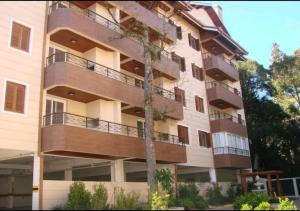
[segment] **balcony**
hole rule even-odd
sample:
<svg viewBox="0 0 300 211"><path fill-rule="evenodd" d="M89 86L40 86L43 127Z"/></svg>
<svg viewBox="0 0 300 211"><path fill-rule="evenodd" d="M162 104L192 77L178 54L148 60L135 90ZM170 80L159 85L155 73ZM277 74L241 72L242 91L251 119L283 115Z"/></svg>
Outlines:
<svg viewBox="0 0 300 211"><path fill-rule="evenodd" d="M129 14L127 16L123 15L124 21L121 20L122 24L129 26L129 23L130 25L132 19L136 19L141 22L150 27L152 34L165 34L166 38L165 42L175 42L177 38L176 35L176 27L168 22L167 18L163 16L161 14L156 11L150 10L146 8L139 3L134 1L111 1L110 3L116 6L127 14Z"/></svg>
<svg viewBox="0 0 300 211"><path fill-rule="evenodd" d="M135 39L128 37L121 37L124 32L119 25L92 11L87 9L83 9L69 2L63 5L60 1L50 6L50 10L48 20L48 33L50 36L50 40L73 49L80 52L84 52L96 47L109 51L119 50L126 59L122 61L122 65L126 65L127 61L130 64L126 70L134 72L134 66L143 66L144 59L143 56L143 46ZM154 74L168 78L171 80L179 79L180 75L179 65L173 61L172 61L170 52L162 51L161 54L160 59L153 63ZM142 70L142 74L144 74L144 70Z"/></svg>
<svg viewBox="0 0 300 211"><path fill-rule="evenodd" d="M107 159L111 160L129 158L132 160L137 160L146 161L146 146L144 140L143 142L144 131L134 127L87 117L66 113L51 113L43 117L42 142L42 152L46 154L52 154L68 156L76 156L92 158ZM184 163L187 161L186 154L186 147L180 142L178 137L173 135L158 132L154 132L154 144L157 163Z"/></svg>
<svg viewBox="0 0 300 211"><path fill-rule="evenodd" d="M214 153L214 157L215 167L218 168L241 169L251 168L251 163L250 154L249 150L244 150L231 147L217 147L213 149Z"/></svg>
<svg viewBox="0 0 300 211"><path fill-rule="evenodd" d="M210 121L211 129L212 133L223 132L228 132L239 135L240 136L247 137L247 130L246 125L244 120L240 119L229 114L223 113L215 113L210 115Z"/></svg>
<svg viewBox="0 0 300 211"><path fill-rule="evenodd" d="M100 99L109 100L119 100L123 103L142 109L144 106L144 98L143 81L102 65L86 59L76 56L72 54L63 52L51 55L47 58L47 62L45 70L45 79L44 88L47 89L47 93L69 99L85 103ZM175 100L175 94L172 92L158 87L154 87L154 107L160 112L164 113L167 117L178 120L183 118L183 108L181 103Z"/></svg>
<svg viewBox="0 0 300 211"><path fill-rule="evenodd" d="M208 100L210 104L219 108L222 109L230 108L231 107L235 109L239 109L243 108L243 102L241 94L237 89L231 87L224 83L223 83L215 81L211 82L207 82L206 84L207 94Z"/></svg>
<svg viewBox="0 0 300 211"><path fill-rule="evenodd" d="M207 53L208 54L203 54L203 65L207 75L215 80L219 81L228 80L233 81L231 82L239 81L239 73L238 71L231 62L224 59L218 56L217 56Z"/></svg>

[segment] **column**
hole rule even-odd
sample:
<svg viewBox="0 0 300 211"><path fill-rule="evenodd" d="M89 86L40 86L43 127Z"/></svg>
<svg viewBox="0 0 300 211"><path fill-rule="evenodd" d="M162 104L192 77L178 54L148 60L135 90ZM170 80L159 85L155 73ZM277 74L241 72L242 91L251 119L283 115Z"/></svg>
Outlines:
<svg viewBox="0 0 300 211"><path fill-rule="evenodd" d="M72 181L72 169L66 169L64 172L64 180L67 181Z"/></svg>
<svg viewBox="0 0 300 211"><path fill-rule="evenodd" d="M240 173L241 175L241 170L236 170L237 183L240 184L241 184L241 180Z"/></svg>
<svg viewBox="0 0 300 211"><path fill-rule="evenodd" d="M32 197L32 210L39 210L39 200L40 194L39 190L40 186L40 167L41 163L40 158L37 154L36 152L33 157L33 180Z"/></svg>
<svg viewBox="0 0 300 211"><path fill-rule="evenodd" d="M14 191L14 187L15 177L13 176L9 176L8 181L9 179L9 185L10 183L8 193L12 195L9 195L8 198L8 206L6 207L10 208L13 208L14 200L14 195L13 197Z"/></svg>
<svg viewBox="0 0 300 211"><path fill-rule="evenodd" d="M114 182L125 182L125 180L124 165L123 160L114 160L116 161L111 161L111 181Z"/></svg>
<svg viewBox="0 0 300 211"><path fill-rule="evenodd" d="M217 181L216 169L212 168L210 168L209 171L210 178L212 183L216 183Z"/></svg>

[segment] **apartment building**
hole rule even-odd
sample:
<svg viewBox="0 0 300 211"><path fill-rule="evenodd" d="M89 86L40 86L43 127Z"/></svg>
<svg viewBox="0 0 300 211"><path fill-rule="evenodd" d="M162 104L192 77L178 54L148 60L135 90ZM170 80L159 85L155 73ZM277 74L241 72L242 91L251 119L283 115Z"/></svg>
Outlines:
<svg viewBox="0 0 300 211"><path fill-rule="evenodd" d="M163 113L164 119L156 118L154 129L155 154L158 168L169 168L176 174L178 181L194 180L200 182L237 181L240 171L251 171L251 165L241 90L236 62L245 59L246 51L234 41L224 25L221 8L200 3L196 5L180 1L159 1L155 2L139 1L54 1L50 2L20 2L16 3L0 2L1 45L0 78L1 111L0 116L0 186L5 187L0 190L0 207L17 207L48 208L46 194L53 202L56 192L47 189L46 181L75 181L146 182L146 152L144 138L143 82L145 73L142 45L136 38L120 36L125 29L139 31L137 21L149 26L149 35L151 43L159 46L163 43L165 47L159 59L153 63L154 79L154 100L155 114ZM165 34L161 40L160 34Z"/></svg>

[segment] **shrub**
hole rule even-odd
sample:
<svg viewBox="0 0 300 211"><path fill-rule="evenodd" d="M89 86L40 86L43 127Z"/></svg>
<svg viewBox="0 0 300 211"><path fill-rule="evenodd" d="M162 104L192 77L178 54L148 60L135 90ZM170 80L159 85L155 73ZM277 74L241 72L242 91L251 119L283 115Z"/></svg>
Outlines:
<svg viewBox="0 0 300 211"><path fill-rule="evenodd" d="M240 210L252 210L253 209L251 205L245 204L243 204Z"/></svg>
<svg viewBox="0 0 300 211"><path fill-rule="evenodd" d="M243 194L241 185L236 183L232 183L226 193L227 195L227 201L229 202L233 202L234 199L238 196Z"/></svg>
<svg viewBox="0 0 300 211"><path fill-rule="evenodd" d="M170 169L166 168L168 169L164 169L156 170L156 174L155 177L156 181L160 183L162 187L163 191L165 191L170 194L172 194L173 190L174 176L175 175L171 173Z"/></svg>
<svg viewBox="0 0 300 211"><path fill-rule="evenodd" d="M261 202L257 207L256 206L254 210L273 210L273 209L269 203L264 201L265 202Z"/></svg>
<svg viewBox="0 0 300 211"><path fill-rule="evenodd" d="M208 203L211 205L221 205L225 203L226 202L226 198L222 195L221 190L222 189L218 184L214 183L213 182L213 187L209 187L206 192L206 195L208 199Z"/></svg>
<svg viewBox="0 0 300 211"><path fill-rule="evenodd" d="M70 187L68 198L67 202L65 206L65 209L78 210L90 209L90 204L91 194L86 189L85 191L85 187L84 183L80 182L74 182Z"/></svg>
<svg viewBox="0 0 300 211"><path fill-rule="evenodd" d="M91 197L91 209L95 210L99 210L108 209L107 201L108 199L108 194L107 190L103 184L98 184L100 185L95 185L93 188L94 192Z"/></svg>
<svg viewBox="0 0 300 211"><path fill-rule="evenodd" d="M279 198L273 197L269 197L269 201L267 202L272 203L279 203Z"/></svg>
<svg viewBox="0 0 300 211"><path fill-rule="evenodd" d="M181 185L179 187L179 193L178 206L181 206L187 208L195 208L202 209L207 208L207 203L202 197L198 195L198 190L195 184L196 183L187 183L189 184Z"/></svg>
<svg viewBox="0 0 300 211"><path fill-rule="evenodd" d="M207 203L204 199L203 197L199 196L198 195L195 199L194 203L195 207L195 208L200 209L204 209L208 207Z"/></svg>
<svg viewBox="0 0 300 211"><path fill-rule="evenodd" d="M155 192L152 194L151 201L151 210L166 210L168 209L169 195L169 194L164 192L158 193L160 192Z"/></svg>
<svg viewBox="0 0 300 211"><path fill-rule="evenodd" d="M287 198L283 199L279 198L279 205L277 209L275 210L297 210L297 208L294 203L295 202L291 201Z"/></svg>
<svg viewBox="0 0 300 211"><path fill-rule="evenodd" d="M194 208L195 207L194 203L191 199L187 198L182 198L184 199L179 199L178 202L178 206L183 207L186 209L190 208Z"/></svg>
<svg viewBox="0 0 300 211"><path fill-rule="evenodd" d="M239 209L241 208L243 204L247 204L253 207L257 207L260 203L264 201L268 201L268 196L264 193L258 194L252 193L250 193L246 195L243 195L236 197L233 204L235 209Z"/></svg>
<svg viewBox="0 0 300 211"><path fill-rule="evenodd" d="M198 194L198 190L195 184L196 183L187 183L189 184L180 185L179 188L179 198L182 199L188 198L190 199L194 199Z"/></svg>
<svg viewBox="0 0 300 211"><path fill-rule="evenodd" d="M116 188L115 191L115 203L113 207L114 210L135 210L139 208L139 202L138 204L139 196L137 193L133 192L125 194L124 189L120 188Z"/></svg>

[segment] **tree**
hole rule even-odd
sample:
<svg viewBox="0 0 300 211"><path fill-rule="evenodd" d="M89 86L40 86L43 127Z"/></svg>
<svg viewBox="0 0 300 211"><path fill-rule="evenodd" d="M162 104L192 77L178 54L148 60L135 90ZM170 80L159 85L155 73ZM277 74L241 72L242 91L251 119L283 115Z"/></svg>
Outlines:
<svg viewBox="0 0 300 211"><path fill-rule="evenodd" d="M273 91L272 81L270 77L270 71L266 69L255 61L250 60L239 63L239 70L245 110L248 134L250 145L252 164L256 164L253 169L260 170L272 170L276 169L284 171L287 176L299 176L300 159L299 160L300 148L300 144L296 137L300 137L300 124L293 120L290 116L279 104L275 103L272 97Z"/></svg>
<svg viewBox="0 0 300 211"><path fill-rule="evenodd" d="M143 23L135 19L131 25L130 29L123 26L116 20L113 14L110 9L109 2L104 0L104 4L108 12L114 21L121 29L119 40L125 37L131 37L135 39L140 42L143 47L143 54L145 67L144 88L144 99L145 121L145 139L146 143L147 165L147 178L148 184L150 188L150 197L156 190L156 184L155 177L156 163L154 145L153 141L154 139L153 131L154 125L154 116L160 119L164 119L164 115L169 111L162 113L158 112L153 106L153 64L156 60L160 60L162 52L164 51L164 42L166 35L166 31L164 28L163 32L158 35L158 39L160 42L160 46L157 46L150 42L149 33L149 27ZM154 5L154 1L148 1L150 10ZM179 11L176 7L173 11ZM172 15L171 16L166 18L170 18Z"/></svg>
<svg viewBox="0 0 300 211"><path fill-rule="evenodd" d="M273 44L272 42L271 56L270 61L271 65L275 63L281 62L282 61L284 57L284 53L279 49L279 45L275 42Z"/></svg>
<svg viewBox="0 0 300 211"><path fill-rule="evenodd" d="M300 115L300 59L297 55L297 50L294 55L289 56L285 55L279 60L275 60L271 65L272 74L271 76L272 82L274 89L274 98L275 102L279 103L283 108L295 118L299 119ZM281 50L277 49L276 52ZM273 55L273 50L272 53Z"/></svg>

